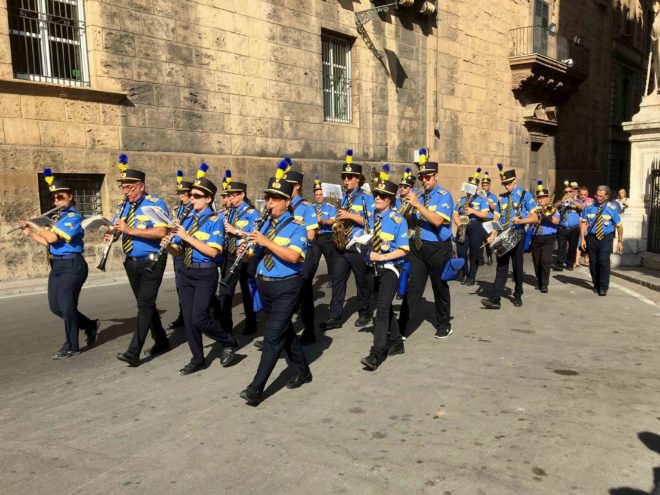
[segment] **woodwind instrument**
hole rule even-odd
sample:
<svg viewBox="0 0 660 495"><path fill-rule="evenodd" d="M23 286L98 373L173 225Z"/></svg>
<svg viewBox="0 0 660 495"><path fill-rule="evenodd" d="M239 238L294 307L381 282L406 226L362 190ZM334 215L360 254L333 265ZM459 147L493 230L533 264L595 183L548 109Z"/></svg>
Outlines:
<svg viewBox="0 0 660 495"><path fill-rule="evenodd" d="M65 206L58 206L42 214L27 220L26 222L33 221L40 218L49 218L59 212L65 209ZM9 234L14 232L23 228L23 225L19 225L6 233Z"/></svg>
<svg viewBox="0 0 660 495"><path fill-rule="evenodd" d="M176 235L173 228L172 231L168 234L166 244L161 245L160 249L152 259L150 264L145 270L152 273L155 266L166 253L168 248L171 244ZM185 205L177 219L181 222L189 215L193 208L192 202L190 202Z"/></svg>
<svg viewBox="0 0 660 495"><path fill-rule="evenodd" d="M119 238L121 234L115 231L112 236L110 240L106 245L103 252L101 260L96 268L102 271L105 271L106 265L109 255L111 248L115 241ZM125 211L128 204L128 198L125 198L119 210L120 218L122 218L121 215Z"/></svg>

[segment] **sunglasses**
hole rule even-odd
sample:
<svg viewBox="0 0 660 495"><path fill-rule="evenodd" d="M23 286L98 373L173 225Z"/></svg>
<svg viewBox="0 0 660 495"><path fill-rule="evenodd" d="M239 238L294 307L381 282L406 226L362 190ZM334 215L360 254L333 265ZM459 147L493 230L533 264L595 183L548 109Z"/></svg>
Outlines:
<svg viewBox="0 0 660 495"><path fill-rule="evenodd" d="M274 200L284 200L285 198L279 196L271 195L264 195L264 199L265 201Z"/></svg>
<svg viewBox="0 0 660 495"><path fill-rule="evenodd" d="M195 199L199 199L208 197L207 195L196 193L191 193L190 196Z"/></svg>
<svg viewBox="0 0 660 495"><path fill-rule="evenodd" d="M382 193L376 192L374 192L374 198L385 199L389 198L391 196Z"/></svg>
<svg viewBox="0 0 660 495"><path fill-rule="evenodd" d="M346 174L342 174L341 177L342 180L349 180L353 178L357 178L357 176Z"/></svg>
<svg viewBox="0 0 660 495"><path fill-rule="evenodd" d="M63 194L54 194L50 196L53 201L56 200L61 200L59 201L66 199L66 196Z"/></svg>
<svg viewBox="0 0 660 495"><path fill-rule="evenodd" d="M433 174L428 174L430 175L424 175L420 176L420 180L423 181L431 180L433 178Z"/></svg>
<svg viewBox="0 0 660 495"><path fill-rule="evenodd" d="M567 189L569 190L564 190L565 195L566 194L569 194L573 192L573 190L571 189Z"/></svg>

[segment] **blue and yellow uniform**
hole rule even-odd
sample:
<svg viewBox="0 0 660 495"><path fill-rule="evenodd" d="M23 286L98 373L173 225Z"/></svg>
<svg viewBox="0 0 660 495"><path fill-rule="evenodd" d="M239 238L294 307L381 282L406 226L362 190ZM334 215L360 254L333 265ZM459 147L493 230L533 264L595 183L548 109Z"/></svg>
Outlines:
<svg viewBox="0 0 660 495"><path fill-rule="evenodd" d="M350 193L345 191L342 201L341 207L351 213L359 215L364 218L363 203L363 198L366 206L368 215L371 216L374 210L374 202L373 197L360 188L358 188ZM364 228L354 223L349 237L359 236L364 234ZM349 199L349 195L351 199L351 208L348 210Z"/></svg>
<svg viewBox="0 0 660 495"><path fill-rule="evenodd" d="M553 218L558 221L560 216L556 210L552 216L543 216L543 207L537 206L532 211L541 222L529 226L532 236L530 249L532 256L537 283L537 289L544 293L547 292L550 278L550 272L557 228L557 226L552 221Z"/></svg>
<svg viewBox="0 0 660 495"><path fill-rule="evenodd" d="M49 245L49 251L52 256L59 256L84 253L84 231L81 225L83 218L73 205L61 211L55 224L47 228L58 235L59 239L57 242Z"/></svg>
<svg viewBox="0 0 660 495"><path fill-rule="evenodd" d="M470 207L475 210L481 212L490 210L486 199L477 196L473 196L470 202ZM458 201L455 206L455 211L462 216L466 200L466 196L462 196ZM483 220L475 214L470 214L469 216L470 220L475 220L480 222Z"/></svg>
<svg viewBox="0 0 660 495"><path fill-rule="evenodd" d="M564 266L571 271L575 263L579 242L580 232L579 228L581 221L581 216L575 204L571 202L566 202L559 206L560 221L557 232L557 248L558 252L556 269L563 269Z"/></svg>
<svg viewBox="0 0 660 495"><path fill-rule="evenodd" d="M488 200L496 205L497 205L498 201L498 196L491 192L486 193L487 199L486 203L489 204ZM492 209L491 211L489 206L489 214L486 220L490 220L489 221L494 219L494 213Z"/></svg>
<svg viewBox="0 0 660 495"><path fill-rule="evenodd" d="M466 285L473 285L478 271L478 265L483 264L481 248L486 234L482 226L483 220L472 212L469 216L470 222L464 227L465 231L464 242L457 242L457 252L458 256L464 259L463 273L466 277L463 282ZM490 212L487 200L478 196L472 196L469 207L480 212ZM455 211L460 217L464 213L467 196L462 196L456 204ZM461 227L460 224L457 231L457 241Z"/></svg>
<svg viewBox="0 0 660 495"><path fill-rule="evenodd" d="M263 248L258 248L257 254L261 258L257 267L257 278L263 277L280 279L294 276L301 272L308 245L305 226L293 220L289 212L285 212L277 221L277 225L287 224L281 228L275 227L276 235L273 240L277 244L294 250L300 253L301 257L299 261L292 263L281 260L276 255L272 255L273 265L269 271L263 258L264 252ZM264 234L268 233L272 224L272 220L269 220L260 230Z"/></svg>
<svg viewBox="0 0 660 495"><path fill-rule="evenodd" d="M439 228L435 227L417 211L414 214L417 220L418 224L421 223L421 241L430 242L443 242L451 239L452 235L451 220L454 207L454 202L450 193L445 189L440 186L436 186L427 194L424 193L419 196L419 201L427 207L430 211L434 212L446 220Z"/></svg>
<svg viewBox="0 0 660 495"><path fill-rule="evenodd" d="M259 213L246 202L245 202L235 208L230 208L226 217L228 223L234 226L234 227L247 233L252 232L255 223L259 217ZM228 244L233 242L235 247L238 248L241 239L238 237L229 237Z"/></svg>
<svg viewBox="0 0 660 495"><path fill-rule="evenodd" d="M301 196L297 196L291 200L291 205L294 211L294 217L297 222L305 225L306 230L314 230L319 228L316 212L312 204L305 200Z"/></svg>
<svg viewBox="0 0 660 495"><path fill-rule="evenodd" d="M388 209L380 213L375 210L370 219L370 226L373 233L377 219L380 218L381 224L381 231L379 236L381 239L381 246L379 252L385 254L393 252L397 249L402 249L408 252L410 249L407 223L401 214L392 209ZM399 258L393 262L399 264L404 262L405 258Z"/></svg>
<svg viewBox="0 0 660 495"><path fill-rule="evenodd" d="M336 207L332 205L325 201L322 202L322 203L314 205L315 211L318 217L319 217L324 221L336 220L337 211ZM320 224L319 227L319 235L329 234L333 233L332 225Z"/></svg>
<svg viewBox="0 0 660 495"><path fill-rule="evenodd" d="M401 199L401 197L396 197L394 201L392 209L399 211L403 203ZM408 194L412 193L417 194L419 194L419 192L416 188L412 188L410 192Z"/></svg>
<svg viewBox="0 0 660 495"><path fill-rule="evenodd" d="M218 250L217 256L211 258L192 247L192 253L190 266L186 266L185 261L186 243L177 236L173 239L172 245L180 250L184 260L179 269L180 278L179 295L181 308L188 342L192 355L189 367L196 369L203 367L205 360L203 349L202 333L219 342L224 346L230 348L237 347L237 339L231 335L230 329L223 328L220 323L211 317L209 310L215 299L215 292L219 279L218 267L221 260L224 234L224 226L218 215L208 207L199 212L194 212L181 222L182 227L189 233L197 221L198 229L192 233L192 237Z"/></svg>
<svg viewBox="0 0 660 495"><path fill-rule="evenodd" d="M158 196L145 193L139 200L135 202L134 220L129 227L138 229L142 229L162 227L167 227L167 223L160 223L154 224L149 217L144 213L143 209L147 206L159 208L167 216L169 216L169 210L167 204ZM126 257L135 259L146 258L160 250L160 240L156 239L147 239L131 235L132 239L132 248L130 252L125 252ZM115 214L112 221L113 223L120 217L125 220L128 218L132 204L128 202L122 209L123 202L120 202L117 206ZM121 240L123 245L128 236L122 233Z"/></svg>
<svg viewBox="0 0 660 495"><path fill-rule="evenodd" d="M589 258L589 266L594 288L600 295L606 295L609 288L610 268L610 258L613 247L613 241L615 228L621 225L620 213L616 203L608 200L600 204L593 202L583 208L581 222L586 225L584 237L586 241Z"/></svg>
<svg viewBox="0 0 660 495"><path fill-rule="evenodd" d="M503 194L497 204L496 211L498 215L496 217L504 229L514 226L509 222L516 216L522 219L526 219L537 205L530 192L523 190L520 186L516 186L510 194ZM515 225L516 229L520 231L525 231L525 225Z"/></svg>

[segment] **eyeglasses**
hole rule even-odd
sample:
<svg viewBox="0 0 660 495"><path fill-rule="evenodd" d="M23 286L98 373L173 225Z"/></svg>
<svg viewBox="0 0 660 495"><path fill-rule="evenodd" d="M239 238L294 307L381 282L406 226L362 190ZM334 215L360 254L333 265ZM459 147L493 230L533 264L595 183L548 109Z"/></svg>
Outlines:
<svg viewBox="0 0 660 495"><path fill-rule="evenodd" d="M565 195L566 194L569 194L573 192L573 190L571 189L566 189L568 190L564 190Z"/></svg>
<svg viewBox="0 0 660 495"><path fill-rule="evenodd" d="M196 193L191 193L190 196L195 199L199 199L208 197L207 195Z"/></svg>
<svg viewBox="0 0 660 495"><path fill-rule="evenodd" d="M123 190L124 191L134 191L138 186L137 182L136 184L119 184L119 188Z"/></svg>
<svg viewBox="0 0 660 495"><path fill-rule="evenodd" d="M399 184L399 189L408 189L412 187L412 186L401 184L400 186Z"/></svg>
<svg viewBox="0 0 660 495"><path fill-rule="evenodd" d="M55 194L51 195L51 200L55 201L56 200L61 200L59 201L66 199L66 196L63 194Z"/></svg>
<svg viewBox="0 0 660 495"><path fill-rule="evenodd" d="M434 175L432 174L428 174L430 175L421 175L420 178L421 181L425 181L430 180L432 179Z"/></svg>

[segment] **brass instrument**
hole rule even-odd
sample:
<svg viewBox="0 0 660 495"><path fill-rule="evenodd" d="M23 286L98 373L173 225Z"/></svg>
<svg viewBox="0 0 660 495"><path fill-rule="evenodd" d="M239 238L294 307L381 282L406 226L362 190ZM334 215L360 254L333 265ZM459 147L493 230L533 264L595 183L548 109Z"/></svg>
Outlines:
<svg viewBox="0 0 660 495"><path fill-rule="evenodd" d="M460 243L464 243L467 229L468 225L470 221L469 216L460 213L459 218L457 234L459 244ZM466 199L464 204L461 208L461 213L464 213L465 208L470 205L473 195L474 194L466 193Z"/></svg>
<svg viewBox="0 0 660 495"><path fill-rule="evenodd" d="M543 207L541 211L543 217L552 217L558 209L552 204L550 203Z"/></svg>
<svg viewBox="0 0 660 495"><path fill-rule="evenodd" d="M338 251L344 252L349 241L353 226L353 222L347 219L339 220L341 219L336 219L332 226L333 232L333 242ZM331 204L337 208L337 210L341 209L341 203L340 199L334 196L327 198L328 204Z"/></svg>

